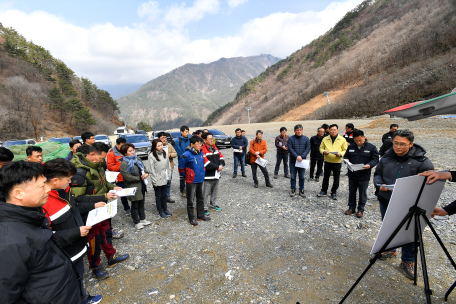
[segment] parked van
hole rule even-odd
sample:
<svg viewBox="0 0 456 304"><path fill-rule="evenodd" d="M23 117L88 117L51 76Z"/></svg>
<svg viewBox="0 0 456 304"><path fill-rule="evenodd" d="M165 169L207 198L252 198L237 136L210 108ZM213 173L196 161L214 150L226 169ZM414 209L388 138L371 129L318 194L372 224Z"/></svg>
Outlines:
<svg viewBox="0 0 456 304"><path fill-rule="evenodd" d="M128 134L129 132L128 128L126 127L121 127L117 128L114 132L115 135Z"/></svg>

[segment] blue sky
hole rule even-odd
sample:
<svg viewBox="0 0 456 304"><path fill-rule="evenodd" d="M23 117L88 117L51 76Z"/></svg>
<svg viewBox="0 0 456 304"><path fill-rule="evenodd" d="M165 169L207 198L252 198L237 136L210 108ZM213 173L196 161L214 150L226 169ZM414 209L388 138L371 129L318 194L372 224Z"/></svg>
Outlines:
<svg viewBox="0 0 456 304"><path fill-rule="evenodd" d="M284 58L330 29L347 11L354 8L361 1L357 0L336 1L208 0L174 1L60 1L13 1L0 3L0 21L5 26L11 26L16 29L28 39L48 49L54 56L63 60L80 76L84 76L101 85L114 84L144 83L186 63L208 63L223 57L250 56L265 53Z"/></svg>

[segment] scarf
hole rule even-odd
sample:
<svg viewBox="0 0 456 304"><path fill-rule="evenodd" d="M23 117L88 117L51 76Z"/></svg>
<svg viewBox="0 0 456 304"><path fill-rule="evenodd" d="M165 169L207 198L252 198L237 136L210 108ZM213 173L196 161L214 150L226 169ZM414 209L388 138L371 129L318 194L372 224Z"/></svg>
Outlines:
<svg viewBox="0 0 456 304"><path fill-rule="evenodd" d="M140 162L137 158L137 155L133 155L135 156L124 156L123 159L128 163L127 172L131 173L135 173L135 164L139 166L142 172L143 170L144 172L144 166L141 161Z"/></svg>

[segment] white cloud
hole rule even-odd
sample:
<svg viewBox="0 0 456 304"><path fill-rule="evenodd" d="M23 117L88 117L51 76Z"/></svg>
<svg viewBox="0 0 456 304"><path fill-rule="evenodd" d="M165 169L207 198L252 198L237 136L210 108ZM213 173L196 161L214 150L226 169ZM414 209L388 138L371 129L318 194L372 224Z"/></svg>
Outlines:
<svg viewBox="0 0 456 304"><path fill-rule="evenodd" d="M247 2L249 0L228 0L228 4L231 8L235 8L236 7Z"/></svg>
<svg viewBox="0 0 456 304"><path fill-rule="evenodd" d="M161 10L157 7L159 7L159 3L155 1L150 1L146 3L143 3L139 6L137 10L138 16L149 21L153 21L157 20L161 12Z"/></svg>
<svg viewBox="0 0 456 304"><path fill-rule="evenodd" d="M0 11L0 19L4 26L11 26L28 39L46 48L57 58L61 59L80 76L87 77L98 85L128 83L144 83L186 63L208 63L223 57L250 56L264 53L284 58L327 31L351 9L358 4L360 0L349 0L345 2L334 2L321 12L306 11L298 14L286 13L277 13L261 18L257 18L245 23L239 31L228 37L215 37L208 39L190 40L183 25L203 18L205 14L216 13L219 8L218 2L211 0L198 0L189 8L183 4L168 9L163 20L155 27L145 24L123 27L116 26L110 23L97 24L87 28L78 27L57 16L41 11L27 13L15 10ZM148 8L158 8L153 2L148 2L142 10L144 18L150 18ZM172 10L176 15L170 15Z"/></svg>

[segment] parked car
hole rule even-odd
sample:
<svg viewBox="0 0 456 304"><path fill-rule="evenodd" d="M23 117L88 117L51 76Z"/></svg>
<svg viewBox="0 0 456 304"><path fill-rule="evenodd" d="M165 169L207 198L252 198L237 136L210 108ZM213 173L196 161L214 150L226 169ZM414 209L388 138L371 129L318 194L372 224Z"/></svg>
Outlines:
<svg viewBox="0 0 456 304"><path fill-rule="evenodd" d="M49 137L48 142L58 142L64 144L69 144L69 142L73 139L70 137L52 137L54 138L50 138Z"/></svg>
<svg viewBox="0 0 456 304"><path fill-rule="evenodd" d="M148 139L147 138L147 137L141 134L123 134L118 136L123 137L125 137L127 142L127 143L131 143L135 146L135 150L138 157L143 157L147 158L149 153L150 153L152 145Z"/></svg>
<svg viewBox="0 0 456 304"><path fill-rule="evenodd" d="M112 149L112 143L108 136L103 134L97 134L95 137L95 142L102 142L108 145L110 149L111 147Z"/></svg>
<svg viewBox="0 0 456 304"><path fill-rule="evenodd" d="M151 140L156 139L158 138L158 134L162 132L166 133L167 141L169 143L174 146L174 143L175 141L171 133L167 131L162 130L164 131L157 131L153 132L153 136L152 136ZM180 136L180 131L179 134Z"/></svg>
<svg viewBox="0 0 456 304"><path fill-rule="evenodd" d="M125 127L121 127L117 128L114 132L114 136L115 135L127 134L129 132L128 128L124 126Z"/></svg>
<svg viewBox="0 0 456 304"><path fill-rule="evenodd" d="M82 140L81 136L77 136L73 137L73 140L78 140L82 143L80 144L83 144L83 140Z"/></svg>
<svg viewBox="0 0 456 304"><path fill-rule="evenodd" d="M149 140L149 136L147 132L143 130L138 130L137 129L136 134L142 134L145 135Z"/></svg>
<svg viewBox="0 0 456 304"><path fill-rule="evenodd" d="M8 140L1 146L7 148L8 148L15 145L27 145L25 144L35 145L36 143L36 141L32 139L27 139L23 140Z"/></svg>
<svg viewBox="0 0 456 304"><path fill-rule="evenodd" d="M225 134L221 131L216 129L208 129L209 132L213 134L214 137L216 142L215 143L218 148L231 148L231 141L232 137Z"/></svg>

